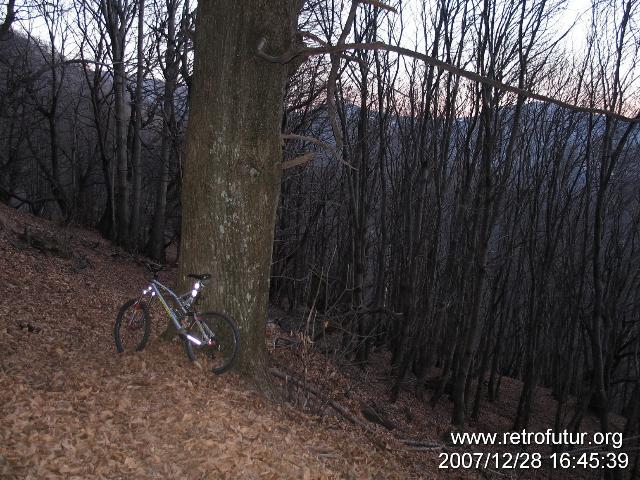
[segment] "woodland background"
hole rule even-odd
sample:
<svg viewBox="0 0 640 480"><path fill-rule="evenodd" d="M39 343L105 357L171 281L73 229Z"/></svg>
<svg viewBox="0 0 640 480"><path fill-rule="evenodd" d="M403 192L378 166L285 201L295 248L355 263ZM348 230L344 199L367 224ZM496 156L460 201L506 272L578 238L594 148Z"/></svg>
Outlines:
<svg viewBox="0 0 640 480"><path fill-rule="evenodd" d="M566 5L563 1L429 0L417 14L398 2L395 13L373 1L360 4L347 39L341 35L351 4L310 0L302 7L298 27L305 42L320 44L383 42L397 46L412 43L415 50L497 81L547 95L565 103L618 113L618 118L534 100L461 77L383 49L316 56L290 70L282 120L284 170L277 215L269 294L271 303L302 319L297 327L328 357L365 365L376 351L389 352L390 382L379 396L395 401L406 378L414 379L415 395L434 406L447 394L453 401L452 423L461 425L480 416L485 406L499 398L503 376L523 381L512 427L527 429L538 386L549 388L557 402L552 428L578 431L590 410L598 415L601 429L611 430L610 414L624 415L624 437L640 434L640 171L637 123L619 118L638 115L639 4L633 0L593 2L583 49L568 48L557 25ZM181 179L190 96L196 5L188 0L126 0L21 2L9 0L0 29L0 200L15 208L53 220L94 228L127 250L166 261L180 241Z"/></svg>

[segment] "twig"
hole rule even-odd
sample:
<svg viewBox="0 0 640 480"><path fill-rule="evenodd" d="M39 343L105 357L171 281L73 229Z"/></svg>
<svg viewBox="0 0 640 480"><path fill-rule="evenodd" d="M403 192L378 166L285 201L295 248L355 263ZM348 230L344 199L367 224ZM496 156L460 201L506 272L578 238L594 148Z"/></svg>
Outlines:
<svg viewBox="0 0 640 480"><path fill-rule="evenodd" d="M327 46L331 45L316 35L310 32L306 31L300 31L299 33L304 37L310 39L323 46ZM367 67L367 63L363 60L353 55L342 53L339 56L350 61L356 62Z"/></svg>
<svg viewBox="0 0 640 480"><path fill-rule="evenodd" d="M388 430L392 430L396 428L396 425L383 414L374 407L370 405L365 405L361 410L361 412L365 418L371 422L378 424L382 426Z"/></svg>
<svg viewBox="0 0 640 480"><path fill-rule="evenodd" d="M330 152L335 158L339 158L341 163L354 170L358 170L348 163L341 159L336 148L325 142L314 137L294 134L282 134L281 137L284 140L298 140L308 142L317 145ZM290 161L292 162L298 159L295 159ZM284 165L282 169L291 167L284 167ZM298 157L299 160L302 157Z"/></svg>
<svg viewBox="0 0 640 480"><path fill-rule="evenodd" d="M304 164L314 159L315 154L311 152L307 153L290 160L281 163L281 167L283 170L287 169Z"/></svg>
<svg viewBox="0 0 640 480"><path fill-rule="evenodd" d="M397 10L395 8L381 2L382 1L376 0L359 0L359 3L372 5L373 6L389 11L397 14Z"/></svg>
<svg viewBox="0 0 640 480"><path fill-rule="evenodd" d="M437 444L432 442L423 441L423 440L401 439L397 439L399 442L404 444L405 445L413 447L434 448L442 448L442 445Z"/></svg>
<svg viewBox="0 0 640 480"><path fill-rule="evenodd" d="M314 137L294 134L282 134L281 137L285 140L299 140L307 142L312 143L319 146L328 151L335 156L337 156L337 152L333 146Z"/></svg>
<svg viewBox="0 0 640 480"><path fill-rule="evenodd" d="M320 391L309 385L302 382L296 378L275 368L272 368L268 371L273 375L283 380L288 383L291 383L307 391L315 396L320 398L325 397ZM356 417L347 409L345 407L330 399L327 399L328 404L335 410L351 422L364 428L368 431L371 431L370 427Z"/></svg>

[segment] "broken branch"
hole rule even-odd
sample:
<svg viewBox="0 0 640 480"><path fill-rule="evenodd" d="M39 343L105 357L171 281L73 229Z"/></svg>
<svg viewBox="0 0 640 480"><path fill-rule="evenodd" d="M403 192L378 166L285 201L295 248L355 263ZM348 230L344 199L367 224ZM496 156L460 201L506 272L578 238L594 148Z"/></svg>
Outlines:
<svg viewBox="0 0 640 480"><path fill-rule="evenodd" d="M272 368L268 371L273 375L306 391L307 391L317 397L325 399L331 407L351 422L364 428L370 430L366 424L352 414L348 409L334 401L325 397L320 391L290 375L284 373L275 368Z"/></svg>
<svg viewBox="0 0 640 480"><path fill-rule="evenodd" d="M291 168L308 162L314 159L315 154L311 152L304 154L295 158L281 163L281 167L283 170Z"/></svg>

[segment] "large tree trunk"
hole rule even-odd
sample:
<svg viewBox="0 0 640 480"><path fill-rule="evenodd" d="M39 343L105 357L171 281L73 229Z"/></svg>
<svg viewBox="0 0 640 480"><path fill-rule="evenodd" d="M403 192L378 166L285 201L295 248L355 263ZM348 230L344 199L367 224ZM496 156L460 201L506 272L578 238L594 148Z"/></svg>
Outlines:
<svg viewBox="0 0 640 480"><path fill-rule="evenodd" d="M278 54L289 47L296 15L290 0L238 2L230 0L200 2L198 9L192 108L189 121L185 171L182 194L182 238L178 280L184 288L188 272L211 272L213 279L201 309L222 309L237 320L242 334L238 370L259 385L265 380L265 323L276 206L281 176L281 150L280 127L287 66L266 61L255 55L259 39L266 38L266 52Z"/></svg>

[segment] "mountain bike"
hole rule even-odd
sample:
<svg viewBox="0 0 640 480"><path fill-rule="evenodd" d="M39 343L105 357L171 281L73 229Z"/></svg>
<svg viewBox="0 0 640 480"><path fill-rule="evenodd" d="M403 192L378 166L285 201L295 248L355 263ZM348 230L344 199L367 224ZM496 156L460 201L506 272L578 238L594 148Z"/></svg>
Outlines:
<svg viewBox="0 0 640 480"><path fill-rule="evenodd" d="M149 339L151 328L149 309L150 304L157 299L176 329L178 337L182 340L188 358L194 362L198 355L213 373L220 374L230 369L235 363L240 345L240 337L236 322L229 316L223 313L214 311L201 313L197 311L195 307L205 286L211 278L211 274L188 274L187 276L195 280L191 290L180 296L157 280L159 272L164 270L164 266L150 262L145 262L146 268L153 274L153 278L143 290L141 295L124 303L117 314L114 326L114 336L116 348L119 353L132 350L139 351L143 350Z"/></svg>

